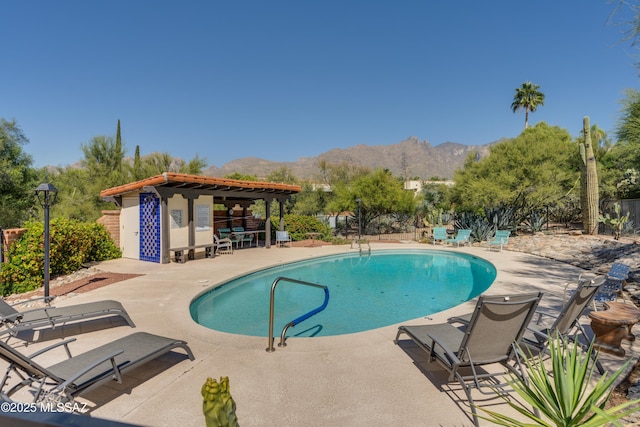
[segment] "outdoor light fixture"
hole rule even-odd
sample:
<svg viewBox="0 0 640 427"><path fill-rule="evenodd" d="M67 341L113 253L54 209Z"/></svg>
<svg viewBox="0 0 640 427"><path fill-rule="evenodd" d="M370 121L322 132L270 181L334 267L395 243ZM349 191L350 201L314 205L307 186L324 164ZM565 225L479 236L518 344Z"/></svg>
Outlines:
<svg viewBox="0 0 640 427"><path fill-rule="evenodd" d="M356 201L358 205L358 209L357 213L358 217L358 241L360 244L361 236L361 207L362 199L358 198Z"/></svg>
<svg viewBox="0 0 640 427"><path fill-rule="evenodd" d="M233 216L234 212L234 209L233 208L229 208L228 212L229 216Z"/></svg>
<svg viewBox="0 0 640 427"><path fill-rule="evenodd" d="M43 183L36 188L35 193L39 203L44 209L44 298L48 303L49 297L50 246L49 217L49 209L51 205L55 203L58 191L54 185L49 183Z"/></svg>

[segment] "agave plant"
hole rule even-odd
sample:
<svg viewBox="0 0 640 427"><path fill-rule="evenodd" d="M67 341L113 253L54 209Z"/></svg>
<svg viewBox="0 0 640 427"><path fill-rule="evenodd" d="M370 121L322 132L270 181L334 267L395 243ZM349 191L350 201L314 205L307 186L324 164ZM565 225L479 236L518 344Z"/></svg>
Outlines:
<svg viewBox="0 0 640 427"><path fill-rule="evenodd" d="M473 230L471 234L474 241L486 241L489 237L495 233L495 229L487 220L483 215L472 212L462 212L457 214L455 222L456 229L468 229Z"/></svg>
<svg viewBox="0 0 640 427"><path fill-rule="evenodd" d="M515 220L516 214L516 207L502 203L498 205L484 208L484 212L488 222L494 225L495 230L506 229L511 230L515 228L514 225L519 222Z"/></svg>
<svg viewBox="0 0 640 427"><path fill-rule="evenodd" d="M529 420L525 422L514 419L502 414L478 407L488 416L478 415L484 419L501 426L575 426L592 427L601 426L611 423L617 426L623 426L617 420L640 410L640 400L630 401L612 408L605 409L615 381L629 365L630 360L611 376L603 375L594 385L592 379L595 363L591 356L594 351L592 345L585 351L578 345L570 345L567 338L557 338L550 340L550 373L541 355L525 360L529 375L528 381L511 375L509 383L515 391L526 403L510 399L505 395L498 393L509 405Z"/></svg>
<svg viewBox="0 0 640 427"><path fill-rule="evenodd" d="M535 233L536 232L542 231L543 227L546 222L546 216L544 211L540 210L532 210L529 214L525 222L531 232Z"/></svg>

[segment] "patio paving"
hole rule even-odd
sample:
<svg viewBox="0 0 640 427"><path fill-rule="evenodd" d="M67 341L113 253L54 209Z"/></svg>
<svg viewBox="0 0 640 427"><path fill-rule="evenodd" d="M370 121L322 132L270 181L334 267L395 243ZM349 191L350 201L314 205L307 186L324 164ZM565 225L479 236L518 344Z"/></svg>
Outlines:
<svg viewBox="0 0 640 427"><path fill-rule="evenodd" d="M189 315L189 304L196 295L217 283L254 270L281 263L324 255L354 252L346 245L291 248L251 248L209 259L198 259L182 264L157 264L126 259L103 262L98 267L105 271L144 275L70 297L58 302L60 306L114 298L124 305L137 325L136 330L125 326L102 329L98 321L57 329L52 339L72 335L77 338L71 349L77 353L137 331L144 331L186 340L196 356L193 363L177 351L126 374L123 386L115 383L100 387L84 395L91 408L90 416L148 426L204 426L200 390L207 377L229 376L231 393L237 405L238 420L241 426L322 425L357 426L382 425L426 425L461 426L472 425L464 393L459 386L446 384L446 372L436 364L426 364L424 354L405 341L395 346L396 325L360 333L331 337L289 338L286 347L267 354L267 338L234 335L211 330L196 324ZM540 307L556 310L561 306L565 283L576 279L581 270L570 265L519 252L492 252L483 247L436 248L469 253L490 261L498 268L497 278L487 294L518 293L540 290L546 293ZM448 310L403 324L443 323L450 316L469 312L475 303L469 302ZM511 413L498 397L480 397L476 403L482 406ZM372 244L373 249L410 248L435 249L429 245L413 243L391 244ZM602 354L601 359L606 368L615 369L623 363L622 359ZM625 341L627 353L637 358L639 345ZM52 341L30 343L27 352L32 352Z"/></svg>

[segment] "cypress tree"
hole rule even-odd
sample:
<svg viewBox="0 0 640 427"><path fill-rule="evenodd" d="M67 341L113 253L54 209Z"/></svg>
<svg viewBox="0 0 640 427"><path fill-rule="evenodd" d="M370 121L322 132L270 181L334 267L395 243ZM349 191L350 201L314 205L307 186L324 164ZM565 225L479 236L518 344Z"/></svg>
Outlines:
<svg viewBox="0 0 640 427"><path fill-rule="evenodd" d="M140 180L144 178L142 175L142 166L140 154L140 149L139 145L136 145L133 167L133 177L136 181Z"/></svg>
<svg viewBox="0 0 640 427"><path fill-rule="evenodd" d="M123 155L121 138L121 134L120 119L118 119L117 125L117 129L115 147L115 153L116 157L115 161L116 171L120 176L122 172L122 161Z"/></svg>

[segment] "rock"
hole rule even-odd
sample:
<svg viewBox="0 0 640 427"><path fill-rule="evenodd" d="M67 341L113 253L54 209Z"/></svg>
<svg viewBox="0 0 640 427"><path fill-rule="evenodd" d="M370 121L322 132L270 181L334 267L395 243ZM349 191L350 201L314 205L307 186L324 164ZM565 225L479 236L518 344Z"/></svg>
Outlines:
<svg viewBox="0 0 640 427"><path fill-rule="evenodd" d="M631 400L635 400L640 398L640 385L636 385L629 387L629 388L627 392L627 399Z"/></svg>

